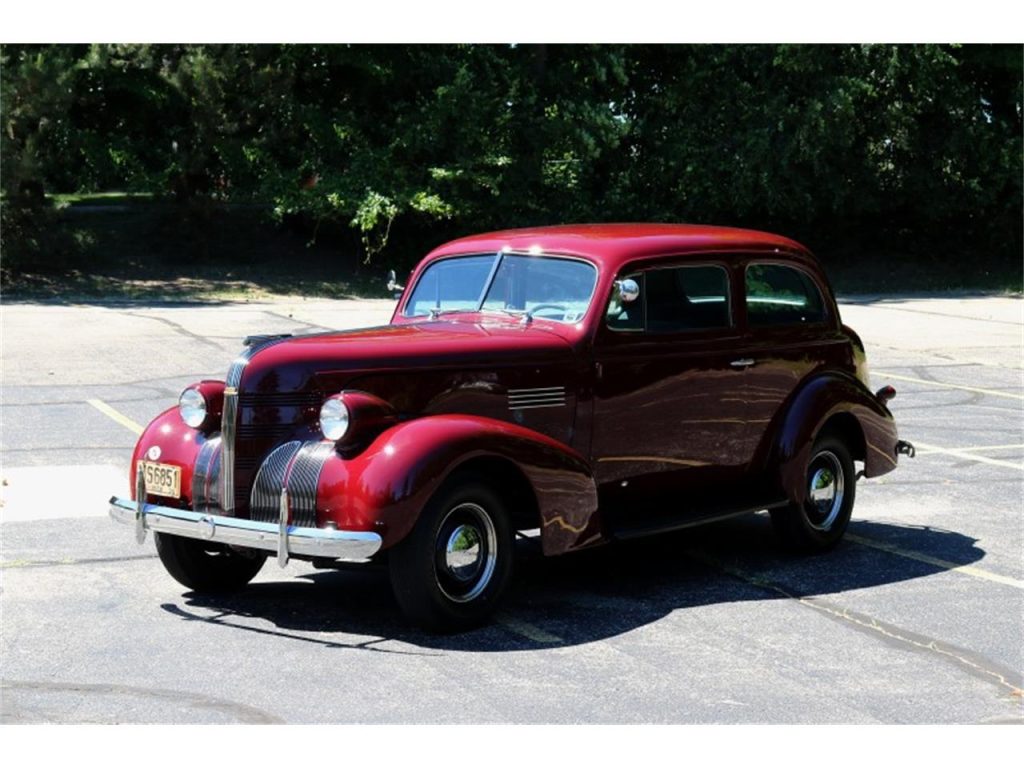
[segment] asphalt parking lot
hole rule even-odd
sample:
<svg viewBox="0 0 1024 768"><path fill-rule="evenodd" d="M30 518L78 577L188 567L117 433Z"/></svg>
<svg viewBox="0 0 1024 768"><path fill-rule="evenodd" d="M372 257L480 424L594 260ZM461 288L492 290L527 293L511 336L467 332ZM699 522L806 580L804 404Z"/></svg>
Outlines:
<svg viewBox="0 0 1024 768"><path fill-rule="evenodd" d="M1024 302L1015 298L852 297L842 303L843 319L864 337L875 388L891 383L899 393L891 405L903 437L917 444L918 456L888 476L859 484L853 521L843 545L825 557L797 558L781 552L763 515L554 559L542 558L535 540L520 540L515 584L494 623L464 635L437 637L412 629L401 619L384 572L366 568L327 573L296 562L281 571L270 561L248 590L229 596L200 596L184 590L163 571L150 538L138 548L129 529L109 522L106 498L127 492L127 467L137 431L197 378L222 378L244 335L386 323L391 302L284 301L214 305L4 305L0 533L0 723L1024 723L1024 346Z"/></svg>

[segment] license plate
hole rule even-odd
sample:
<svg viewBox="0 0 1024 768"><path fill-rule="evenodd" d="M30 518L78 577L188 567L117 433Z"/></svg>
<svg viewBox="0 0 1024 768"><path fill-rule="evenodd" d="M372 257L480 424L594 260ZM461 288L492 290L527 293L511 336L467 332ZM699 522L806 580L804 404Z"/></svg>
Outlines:
<svg viewBox="0 0 1024 768"><path fill-rule="evenodd" d="M142 464L147 494L176 498L180 497L181 473L180 467L155 462L143 461Z"/></svg>

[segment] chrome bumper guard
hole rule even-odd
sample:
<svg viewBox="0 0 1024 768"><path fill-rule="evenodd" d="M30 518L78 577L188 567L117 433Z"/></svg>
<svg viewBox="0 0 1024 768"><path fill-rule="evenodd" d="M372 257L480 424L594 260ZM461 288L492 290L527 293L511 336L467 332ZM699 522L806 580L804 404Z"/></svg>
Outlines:
<svg viewBox="0 0 1024 768"><path fill-rule="evenodd" d="M378 533L288 526L196 512L152 504L139 504L133 500L111 497L109 513L114 521L134 526L139 543L143 542L146 530L277 553L279 564L286 565L289 555L330 558L347 561L364 561L374 554L381 548L382 540Z"/></svg>

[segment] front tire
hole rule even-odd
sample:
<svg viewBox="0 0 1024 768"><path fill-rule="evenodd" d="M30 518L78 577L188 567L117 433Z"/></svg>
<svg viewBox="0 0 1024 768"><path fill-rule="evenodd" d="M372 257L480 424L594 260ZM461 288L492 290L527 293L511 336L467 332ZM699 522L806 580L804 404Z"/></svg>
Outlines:
<svg viewBox="0 0 1024 768"><path fill-rule="evenodd" d="M803 504L770 511L773 526L785 545L792 550L807 553L824 552L836 546L844 534L850 520L855 499L856 473L849 450L841 439L830 434L818 438L813 445L805 477L806 498Z"/></svg>
<svg viewBox="0 0 1024 768"><path fill-rule="evenodd" d="M255 553L251 554L238 552L219 545L164 533L155 533L154 537L158 554L168 573L181 584L197 592L225 592L239 589L249 583L261 569L266 559L266 555Z"/></svg>
<svg viewBox="0 0 1024 768"><path fill-rule="evenodd" d="M427 630L446 632L462 630L480 624L492 614L511 576L513 563L514 535L502 502L491 488L474 478L467 477L447 484L427 504L411 533L391 550L389 561L392 586L397 601L407 617Z"/></svg>

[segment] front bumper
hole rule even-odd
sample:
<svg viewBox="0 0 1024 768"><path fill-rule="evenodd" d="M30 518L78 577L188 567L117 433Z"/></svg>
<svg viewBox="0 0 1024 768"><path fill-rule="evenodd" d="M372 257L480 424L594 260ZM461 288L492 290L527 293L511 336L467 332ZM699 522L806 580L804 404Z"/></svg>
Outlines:
<svg viewBox="0 0 1024 768"><path fill-rule="evenodd" d="M279 564L286 565L290 555L330 558L347 561L364 561L380 550L382 539L378 533L302 527L207 514L152 504L139 504L134 500L111 497L109 514L115 521L135 526L138 543L144 541L146 530L277 553Z"/></svg>

